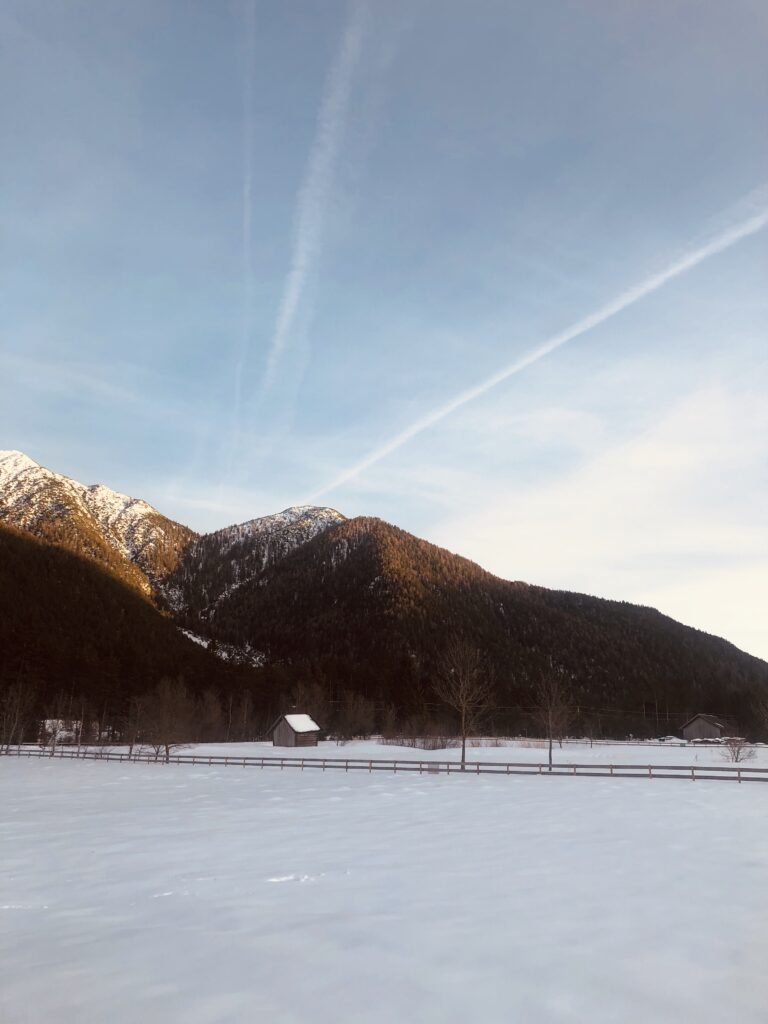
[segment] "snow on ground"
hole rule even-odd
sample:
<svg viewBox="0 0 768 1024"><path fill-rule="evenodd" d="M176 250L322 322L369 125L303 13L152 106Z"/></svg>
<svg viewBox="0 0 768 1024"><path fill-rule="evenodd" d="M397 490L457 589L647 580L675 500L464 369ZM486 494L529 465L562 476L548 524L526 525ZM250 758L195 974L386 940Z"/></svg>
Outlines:
<svg viewBox="0 0 768 1024"><path fill-rule="evenodd" d="M316 748L275 748L271 742L194 744L178 748L174 753L184 755L307 757L364 759L460 761L461 752L458 747L434 751L381 743L374 740L362 740L341 744L331 741L320 742ZM565 741L562 748L554 744L553 761L558 764L614 764L723 766L731 762L724 760L724 748L717 745L684 745L625 743L596 743L591 747L586 743ZM467 747L467 761L547 763L547 748L545 742L531 740L524 743L507 740L503 746ZM755 757L744 762L745 767L768 767L768 746L758 744L754 749Z"/></svg>
<svg viewBox="0 0 768 1024"><path fill-rule="evenodd" d="M4 870L0 875L0 1020L7 1024L27 1022L237 1024L411 1024L681 1024L764 1023L768 994L765 960L768 943L768 787L642 780L346 774L146 764L103 763L0 757L0 799Z"/></svg>

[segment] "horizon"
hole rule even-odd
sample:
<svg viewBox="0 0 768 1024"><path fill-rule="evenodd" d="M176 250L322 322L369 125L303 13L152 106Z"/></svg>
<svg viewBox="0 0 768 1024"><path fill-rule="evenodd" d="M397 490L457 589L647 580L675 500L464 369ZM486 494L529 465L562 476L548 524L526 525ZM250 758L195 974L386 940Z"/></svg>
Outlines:
<svg viewBox="0 0 768 1024"><path fill-rule="evenodd" d="M768 660L768 475L768 292L768 141L762 128L768 84L768 18L748 0L684 2L662 10L640 4L517 10L485 0L469 20L462 2L330 2L320 10L247 0L227 5L108 1L89 10L42 0L11 0L0 15L8 46L0 120L8 143L0 208L7 243L0 257L6 288L0 340L0 442L55 472L140 498L201 533L322 498L347 517L375 516L472 560L501 578L643 604Z"/></svg>

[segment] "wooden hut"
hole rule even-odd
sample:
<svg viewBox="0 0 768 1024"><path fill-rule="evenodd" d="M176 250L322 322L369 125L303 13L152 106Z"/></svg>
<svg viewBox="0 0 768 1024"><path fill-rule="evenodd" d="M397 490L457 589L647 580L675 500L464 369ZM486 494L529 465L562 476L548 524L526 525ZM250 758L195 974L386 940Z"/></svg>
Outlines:
<svg viewBox="0 0 768 1024"><path fill-rule="evenodd" d="M269 731L274 746L281 747L312 747L317 746L320 728L308 714L292 712L279 717Z"/></svg>
<svg viewBox="0 0 768 1024"><path fill-rule="evenodd" d="M712 715L699 713L693 716L681 728L683 738L687 741L698 739L719 739L725 735L727 727L720 719Z"/></svg>

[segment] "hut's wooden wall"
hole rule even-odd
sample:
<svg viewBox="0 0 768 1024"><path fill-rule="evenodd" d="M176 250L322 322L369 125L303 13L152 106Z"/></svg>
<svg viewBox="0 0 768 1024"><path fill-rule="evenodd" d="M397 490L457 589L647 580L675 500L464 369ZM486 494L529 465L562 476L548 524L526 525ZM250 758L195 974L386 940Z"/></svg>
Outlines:
<svg viewBox="0 0 768 1024"><path fill-rule="evenodd" d="M718 738L721 736L721 730L716 726L704 719L697 718L683 728L683 736L686 740Z"/></svg>
<svg viewBox="0 0 768 1024"><path fill-rule="evenodd" d="M295 746L300 747L316 747L318 742L318 732L309 732L307 733L301 733L295 734Z"/></svg>
<svg viewBox="0 0 768 1024"><path fill-rule="evenodd" d="M284 719L281 719L275 727L272 735L273 739L273 745L283 747L292 747L296 746L297 735Z"/></svg>

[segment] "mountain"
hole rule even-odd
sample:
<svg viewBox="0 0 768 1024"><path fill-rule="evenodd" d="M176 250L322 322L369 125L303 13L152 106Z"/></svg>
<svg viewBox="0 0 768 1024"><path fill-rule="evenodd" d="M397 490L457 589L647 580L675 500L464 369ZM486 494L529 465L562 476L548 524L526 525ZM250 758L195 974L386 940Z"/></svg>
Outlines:
<svg viewBox="0 0 768 1024"><path fill-rule="evenodd" d="M175 568L163 582L160 588L170 607L190 620L205 621L214 615L220 602L235 590L256 579L267 569L332 526L346 521L345 517L334 509L310 506L296 506L272 515L252 520L198 537L188 545L181 555Z"/></svg>
<svg viewBox="0 0 768 1024"><path fill-rule="evenodd" d="M221 694L239 692L256 682L251 670L227 664L189 639L142 594L96 562L7 525L0 525L0 699L4 688L21 681L34 693L39 716L52 717L73 700L76 708L83 701L91 713L115 725L124 720L130 698L150 691L163 676L182 677L194 693L210 688Z"/></svg>
<svg viewBox="0 0 768 1024"><path fill-rule="evenodd" d="M147 503L112 490L100 484L87 486L43 467L19 451L0 451L0 523L15 526L101 564L119 578L145 593L151 593L177 564L181 553L197 536L192 530L168 519Z"/></svg>
<svg viewBox="0 0 768 1024"><path fill-rule="evenodd" d="M1 637L6 666L22 665L39 635L44 667L37 673L49 690L76 680L101 676L117 715L132 695L144 693L175 663L188 665L195 680L203 670L190 652L204 658L211 684L221 692L235 677L264 717L297 698L329 726L354 702L367 702L370 720L381 726L384 714L423 723L447 715L433 693L443 651L454 637L478 647L495 683L495 726L508 732L526 728L541 668L553 661L568 677L577 711L572 730L620 735L674 731L688 713L703 711L732 716L746 727L752 718L755 695L768 693L768 665L721 639L684 626L650 608L499 579L471 562L374 518L347 519L334 509L303 505L201 536L165 517L147 503L96 485L88 487L41 467L18 451L0 453L0 526L5 523L4 552L13 551L14 575L0 575L9 621ZM30 533L46 543L31 548L20 541ZM126 585L140 604L126 611ZM13 591L26 595L14 609Z"/></svg>
<svg viewBox="0 0 768 1024"><path fill-rule="evenodd" d="M374 518L359 518L336 523L218 598L214 613L201 613L207 631L222 642L248 644L265 653L267 665L278 666L281 685L296 687L317 679L338 701L346 690L357 693L381 706L388 703L421 715L433 705L432 684L443 652L452 636L461 637L480 649L496 681L497 726L512 730L526 725L521 709L531 708L536 677L549 659L562 666L571 681L581 730L622 732L672 730L689 711L711 710L749 722L753 696L768 689L768 664L742 652L726 641L680 624L650 608L498 579L473 563Z"/></svg>

